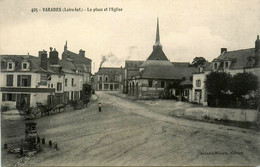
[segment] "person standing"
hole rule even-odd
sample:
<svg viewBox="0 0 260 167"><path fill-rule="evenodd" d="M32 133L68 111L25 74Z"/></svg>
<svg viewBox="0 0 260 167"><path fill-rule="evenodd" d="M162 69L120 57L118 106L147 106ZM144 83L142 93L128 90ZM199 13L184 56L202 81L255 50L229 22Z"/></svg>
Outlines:
<svg viewBox="0 0 260 167"><path fill-rule="evenodd" d="M98 108L99 108L99 112L101 112L101 103L99 103Z"/></svg>

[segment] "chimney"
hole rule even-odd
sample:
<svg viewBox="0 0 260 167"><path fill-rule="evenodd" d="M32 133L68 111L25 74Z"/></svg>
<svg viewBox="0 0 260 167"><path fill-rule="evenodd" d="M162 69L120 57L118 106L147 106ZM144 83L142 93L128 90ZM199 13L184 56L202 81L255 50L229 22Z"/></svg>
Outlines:
<svg viewBox="0 0 260 167"><path fill-rule="evenodd" d="M255 52L259 51L260 47L260 42L259 35L257 35L257 38L255 42Z"/></svg>
<svg viewBox="0 0 260 167"><path fill-rule="evenodd" d="M40 62L40 66L43 70L47 70L47 52L43 50L44 51L39 51Z"/></svg>
<svg viewBox="0 0 260 167"><path fill-rule="evenodd" d="M221 48L221 54L225 53L226 51L227 53L227 48Z"/></svg>
<svg viewBox="0 0 260 167"><path fill-rule="evenodd" d="M49 60L50 64L55 65L53 64L58 64L59 59L58 54L58 53L54 47L54 49L52 52L52 48L50 48L49 56Z"/></svg>
<svg viewBox="0 0 260 167"><path fill-rule="evenodd" d="M81 49L79 51L79 55L83 57L85 57L85 51Z"/></svg>

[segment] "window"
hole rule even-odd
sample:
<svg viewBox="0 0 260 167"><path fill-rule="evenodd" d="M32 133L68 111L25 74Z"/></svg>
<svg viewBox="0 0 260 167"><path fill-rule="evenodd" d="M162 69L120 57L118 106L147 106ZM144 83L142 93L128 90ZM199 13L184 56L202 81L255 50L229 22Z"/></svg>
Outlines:
<svg viewBox="0 0 260 167"><path fill-rule="evenodd" d="M13 63L8 63L8 69L12 69L13 67Z"/></svg>
<svg viewBox="0 0 260 167"><path fill-rule="evenodd" d="M102 90L102 84L99 84L99 90Z"/></svg>
<svg viewBox="0 0 260 167"><path fill-rule="evenodd" d="M115 81L119 81L118 78L118 76L115 76Z"/></svg>
<svg viewBox="0 0 260 167"><path fill-rule="evenodd" d="M57 85L57 91L62 91L62 83L58 82Z"/></svg>
<svg viewBox="0 0 260 167"><path fill-rule="evenodd" d="M229 62L225 62L225 68L228 68L229 66Z"/></svg>
<svg viewBox="0 0 260 167"><path fill-rule="evenodd" d="M108 82L108 76L105 77L105 82Z"/></svg>
<svg viewBox="0 0 260 167"><path fill-rule="evenodd" d="M27 63L22 63L22 69L27 69Z"/></svg>
<svg viewBox="0 0 260 167"><path fill-rule="evenodd" d="M201 80L196 80L196 86L199 87L201 86Z"/></svg>
<svg viewBox="0 0 260 167"><path fill-rule="evenodd" d="M102 76L100 76L99 79L100 82L102 82Z"/></svg>
<svg viewBox="0 0 260 167"><path fill-rule="evenodd" d="M71 82L71 86L74 86L74 78L72 78Z"/></svg>
<svg viewBox="0 0 260 167"><path fill-rule="evenodd" d="M214 63L214 69L217 69L217 63Z"/></svg>
<svg viewBox="0 0 260 167"><path fill-rule="evenodd" d="M3 93L2 96L2 101L16 101L16 94L7 93Z"/></svg>
<svg viewBox="0 0 260 167"><path fill-rule="evenodd" d="M65 79L65 86L67 86L67 79Z"/></svg>
<svg viewBox="0 0 260 167"><path fill-rule="evenodd" d="M53 84L51 84L51 88L53 88Z"/></svg>
<svg viewBox="0 0 260 167"><path fill-rule="evenodd" d="M164 88L165 86L165 82L163 81L161 81L161 88Z"/></svg>
<svg viewBox="0 0 260 167"><path fill-rule="evenodd" d="M13 75L7 75L6 82L6 86L13 86Z"/></svg>
<svg viewBox="0 0 260 167"><path fill-rule="evenodd" d="M17 84L18 88L19 86L30 87L31 85L31 75L18 75L17 78Z"/></svg>
<svg viewBox="0 0 260 167"><path fill-rule="evenodd" d="M119 88L119 84L115 84L114 87L114 89L118 90Z"/></svg>
<svg viewBox="0 0 260 167"><path fill-rule="evenodd" d="M152 87L152 85L153 81L151 80L149 80L148 83L148 87Z"/></svg>
<svg viewBox="0 0 260 167"><path fill-rule="evenodd" d="M184 96L188 96L189 94L189 90L184 90Z"/></svg>

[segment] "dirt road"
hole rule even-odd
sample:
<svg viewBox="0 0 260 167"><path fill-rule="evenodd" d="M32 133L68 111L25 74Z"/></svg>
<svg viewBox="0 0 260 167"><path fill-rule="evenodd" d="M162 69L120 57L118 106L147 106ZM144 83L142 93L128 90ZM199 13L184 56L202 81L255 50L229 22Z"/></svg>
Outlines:
<svg viewBox="0 0 260 167"><path fill-rule="evenodd" d="M174 118L153 112L148 106L131 100L118 97L105 92L96 92L98 96L98 101L91 103L85 110L71 111L42 118L36 120L39 134L47 139L58 142L59 151L46 148L40 153L32 157L26 164L35 166L72 165L144 165L187 165L191 166L212 165L239 165L243 166L247 165L254 166L260 164L260 143L259 132L251 130L195 121ZM2 143L5 141L11 142L24 137L24 119L12 121L2 118ZM2 166L10 166L16 162L8 162L14 159L12 156L7 154L2 149ZM102 102L102 112L98 112L98 102Z"/></svg>

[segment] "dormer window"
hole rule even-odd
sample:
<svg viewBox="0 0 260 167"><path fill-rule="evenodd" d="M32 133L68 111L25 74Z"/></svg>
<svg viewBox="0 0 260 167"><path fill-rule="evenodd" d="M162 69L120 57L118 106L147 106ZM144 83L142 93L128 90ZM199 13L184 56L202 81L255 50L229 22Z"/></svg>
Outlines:
<svg viewBox="0 0 260 167"><path fill-rule="evenodd" d="M29 68L29 63L27 62L23 62L22 65L22 70L28 70Z"/></svg>
<svg viewBox="0 0 260 167"><path fill-rule="evenodd" d="M23 63L23 69L27 69L27 63Z"/></svg>
<svg viewBox="0 0 260 167"><path fill-rule="evenodd" d="M217 63L214 63L214 69L217 69Z"/></svg>
<svg viewBox="0 0 260 167"><path fill-rule="evenodd" d="M12 69L13 67L13 63L8 63L8 69Z"/></svg>
<svg viewBox="0 0 260 167"><path fill-rule="evenodd" d="M224 63L224 68L227 69L229 68L229 62L227 61L225 62Z"/></svg>
<svg viewBox="0 0 260 167"><path fill-rule="evenodd" d="M14 62L8 62L7 65L7 70L9 71L13 71L14 69Z"/></svg>

